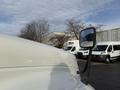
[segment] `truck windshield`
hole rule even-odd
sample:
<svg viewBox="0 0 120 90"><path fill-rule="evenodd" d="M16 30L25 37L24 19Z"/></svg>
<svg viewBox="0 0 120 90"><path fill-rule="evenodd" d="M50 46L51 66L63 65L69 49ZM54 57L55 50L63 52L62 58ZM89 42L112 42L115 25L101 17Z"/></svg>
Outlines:
<svg viewBox="0 0 120 90"><path fill-rule="evenodd" d="M105 51L108 45L96 45L94 49L92 50L95 51Z"/></svg>

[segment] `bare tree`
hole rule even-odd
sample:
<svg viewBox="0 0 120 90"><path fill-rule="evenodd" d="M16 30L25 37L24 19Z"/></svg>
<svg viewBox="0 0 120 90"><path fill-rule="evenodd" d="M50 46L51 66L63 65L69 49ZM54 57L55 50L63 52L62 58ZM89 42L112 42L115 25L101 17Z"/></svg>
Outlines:
<svg viewBox="0 0 120 90"><path fill-rule="evenodd" d="M79 34L80 30L81 30L85 28L85 24L83 23L79 20L72 19L68 19L70 20L67 20L67 30L73 33L74 33L75 36L78 41L79 38Z"/></svg>
<svg viewBox="0 0 120 90"><path fill-rule="evenodd" d="M34 21L30 23L26 24L25 28L22 30L19 36L23 38L24 38L35 41L39 42L43 42L49 31L49 25L47 21L45 20L41 20L37 21Z"/></svg>
<svg viewBox="0 0 120 90"><path fill-rule="evenodd" d="M54 45L54 46L58 48L62 48L65 42L67 42L70 37L71 36L66 36L65 34L63 35L54 35L54 36L50 38L50 40Z"/></svg>

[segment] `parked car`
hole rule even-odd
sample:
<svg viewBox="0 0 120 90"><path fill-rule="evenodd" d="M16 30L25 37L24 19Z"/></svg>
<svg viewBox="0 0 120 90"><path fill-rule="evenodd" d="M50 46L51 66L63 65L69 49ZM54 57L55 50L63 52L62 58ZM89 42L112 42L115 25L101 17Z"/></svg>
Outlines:
<svg viewBox="0 0 120 90"><path fill-rule="evenodd" d="M111 42L101 42L97 43L97 44L93 50L92 55L93 59L96 59L101 61L105 61L107 63L112 62L117 59L120 58L120 42L118 41L119 42L115 41L117 42L113 42L109 41Z"/></svg>

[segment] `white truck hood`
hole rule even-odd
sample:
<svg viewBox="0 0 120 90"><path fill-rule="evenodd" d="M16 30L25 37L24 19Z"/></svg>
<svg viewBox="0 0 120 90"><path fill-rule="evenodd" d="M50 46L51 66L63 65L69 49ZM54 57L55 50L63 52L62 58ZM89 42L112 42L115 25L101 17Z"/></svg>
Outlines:
<svg viewBox="0 0 120 90"><path fill-rule="evenodd" d="M80 77L76 73L78 70L77 64L74 56L62 50L35 42L18 38L8 36L0 35L0 43L1 41L0 48L0 90L92 90L90 86L87 86L80 82Z"/></svg>
<svg viewBox="0 0 120 90"><path fill-rule="evenodd" d="M59 72L64 68L58 69L59 68L54 68L54 69L49 67L48 69L48 67L44 68L44 67L42 68L38 67L34 68L30 67L31 68L21 68L17 69L19 68L9 69L4 69L0 70L0 90L95 90L89 85L85 85L81 82L80 82L79 78L77 78L71 74L72 73L66 70L68 69L63 70L63 72Z"/></svg>

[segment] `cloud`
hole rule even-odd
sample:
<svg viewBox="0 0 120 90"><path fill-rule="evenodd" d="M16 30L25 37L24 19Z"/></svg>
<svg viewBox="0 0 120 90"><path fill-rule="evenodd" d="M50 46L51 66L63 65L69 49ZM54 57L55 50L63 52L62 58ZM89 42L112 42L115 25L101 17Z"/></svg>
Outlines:
<svg viewBox="0 0 120 90"><path fill-rule="evenodd" d="M47 19L52 25L52 26L56 26L58 27L51 27L54 29L62 28L63 25L66 19L73 18L79 18L83 20L93 15L102 10L105 5L110 3L114 0L0 0L0 14L1 12L0 16L4 15L7 16L11 16L10 22L0 22L0 32L9 34L17 34L21 29L24 25L25 24L33 20L37 20L43 18Z"/></svg>
<svg viewBox="0 0 120 90"><path fill-rule="evenodd" d="M106 30L114 29L115 28L120 28L120 23L120 19L116 19L118 20L112 20L114 21L105 23L105 26L103 28ZM119 27L118 27L118 26L119 26Z"/></svg>

